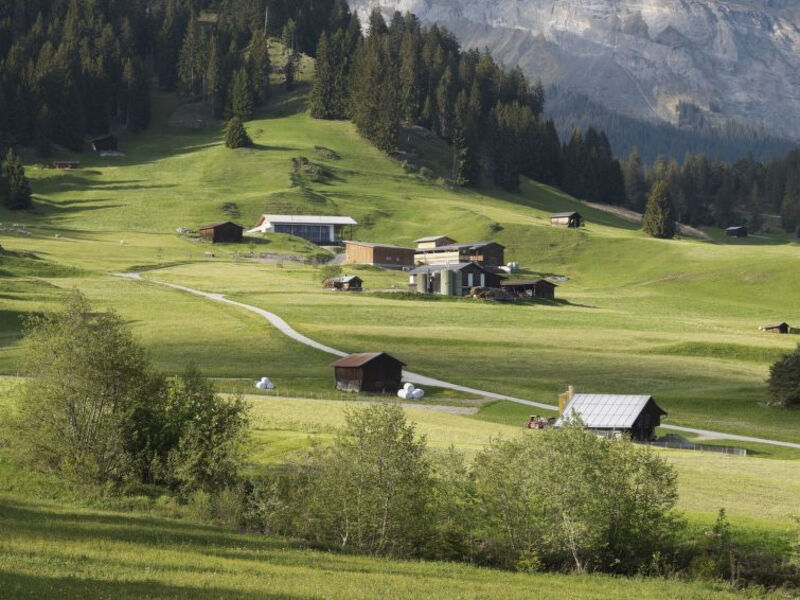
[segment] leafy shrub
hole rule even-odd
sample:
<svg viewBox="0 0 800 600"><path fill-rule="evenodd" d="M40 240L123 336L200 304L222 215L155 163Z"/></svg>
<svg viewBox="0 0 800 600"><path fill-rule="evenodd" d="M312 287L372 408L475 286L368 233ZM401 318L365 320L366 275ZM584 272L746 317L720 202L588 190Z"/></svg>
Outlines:
<svg viewBox="0 0 800 600"><path fill-rule="evenodd" d="M797 349L792 354L788 354L771 366L768 384L770 395L775 402L786 407L793 407L800 406L800 344Z"/></svg>

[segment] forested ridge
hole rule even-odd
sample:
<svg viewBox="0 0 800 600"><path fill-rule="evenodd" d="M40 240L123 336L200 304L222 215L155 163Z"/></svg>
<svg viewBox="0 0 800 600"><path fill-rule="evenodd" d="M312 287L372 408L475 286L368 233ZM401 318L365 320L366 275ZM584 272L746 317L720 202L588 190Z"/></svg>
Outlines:
<svg viewBox="0 0 800 600"><path fill-rule="evenodd" d="M448 176L455 185L475 186L491 182L514 192L523 177L554 185L581 199L642 210L655 183L665 180L676 217L687 224L718 226L745 223L758 230L775 214L786 231L796 232L800 226L800 151L764 163L749 157L734 161L711 160L705 153L687 155L682 165L659 157L649 161L653 148L646 148L644 160L636 147L622 162L615 157L607 134L588 123L561 140L554 120L546 117L544 88L526 78L519 68L509 69L497 63L487 51L463 50L451 32L436 26L424 27L414 15L395 13L388 21L376 10L363 27L344 0L14 0L0 5L0 150L28 145L46 158L59 146L76 152L85 150L89 138L124 129L137 134L149 126L151 93L156 89L178 93L188 101L204 103L215 118L247 120L271 95L269 76L277 70L271 65L267 37L281 37L288 59L282 70L286 87L292 86L297 58L301 52L318 58L309 103L312 116L325 119L351 119L363 136L387 153L396 149L403 126L426 127L451 145L453 161ZM5 201L8 207L26 208L28 203Z"/></svg>

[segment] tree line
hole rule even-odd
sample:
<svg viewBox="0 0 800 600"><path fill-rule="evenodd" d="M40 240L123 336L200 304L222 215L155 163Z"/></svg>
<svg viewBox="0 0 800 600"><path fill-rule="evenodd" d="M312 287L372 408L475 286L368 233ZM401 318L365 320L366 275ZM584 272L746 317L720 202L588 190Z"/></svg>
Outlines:
<svg viewBox="0 0 800 600"><path fill-rule="evenodd" d="M103 135L113 129L124 128L134 133L147 129L150 119L152 82L165 91L180 91L191 99L201 99L211 106L215 117L246 116L268 96L269 55L265 37L282 35L289 39L292 50L313 55L320 32L329 23L336 0L136 0L129 2L85 0L9 0L0 6L0 149L15 145L34 146L43 157L52 154L53 143L78 153L84 149L88 137Z"/></svg>
<svg viewBox="0 0 800 600"><path fill-rule="evenodd" d="M388 24L378 9L371 13L365 35L357 18L344 8L319 39L314 81L310 102L311 116L323 119L352 119L360 133L384 151L391 152L397 148L403 126L417 125L430 129L452 147L452 181L462 185L478 185L484 175L506 190L517 190L521 176L556 185L575 179L574 169L585 169L592 172L581 177L581 189L599 201L612 202L610 195L624 193L618 162L611 156L607 141L593 131L587 131L585 145L582 139L562 148L554 123L543 118L545 95L541 83L531 83L519 68L508 70L494 61L488 51L462 50L454 35L439 26L423 27L414 15L395 12ZM594 185L607 179L610 173L611 185Z"/></svg>
<svg viewBox="0 0 800 600"><path fill-rule="evenodd" d="M668 197L675 220L694 226L723 226L746 225L755 232L765 226L765 215L778 216L782 229L791 234L800 233L800 149L791 150L787 155L764 163L748 157L730 164L720 161L712 161L704 154L686 156L681 165L675 159L668 161L661 156L652 165L644 166L636 148L622 164L626 193L622 196L627 202L627 207L640 212L644 210L648 196L659 184L662 188L660 192Z"/></svg>

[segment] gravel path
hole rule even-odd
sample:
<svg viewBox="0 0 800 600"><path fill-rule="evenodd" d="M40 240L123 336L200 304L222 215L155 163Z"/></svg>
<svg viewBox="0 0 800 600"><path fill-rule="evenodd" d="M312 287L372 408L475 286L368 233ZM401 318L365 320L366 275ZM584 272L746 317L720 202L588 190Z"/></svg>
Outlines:
<svg viewBox="0 0 800 600"><path fill-rule="evenodd" d="M345 357L346 353L320 343L296 331L284 320L275 314L260 308L228 299L224 295L206 292L171 283L142 279L139 273L116 273L118 277L148 282L168 287L218 302L235 306L259 315L264 318L277 329L289 337L305 345L338 357ZM479 396L490 399L507 401L535 408L557 411L557 406L455 384L404 370L403 375L404 380L419 386L437 387ZM700 436L706 439L727 440L762 444L796 449L800 449L800 443L795 443L726 433L694 428L670 425L661 425L662 429ZM413 405L417 408L421 408L425 405Z"/></svg>

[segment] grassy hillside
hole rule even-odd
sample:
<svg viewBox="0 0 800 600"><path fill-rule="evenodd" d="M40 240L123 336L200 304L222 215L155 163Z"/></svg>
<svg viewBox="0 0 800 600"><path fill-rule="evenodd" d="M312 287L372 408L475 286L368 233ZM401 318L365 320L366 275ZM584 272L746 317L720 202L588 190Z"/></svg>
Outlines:
<svg viewBox="0 0 800 600"><path fill-rule="evenodd" d="M341 599L415 598L474 599L491 597L540 599L560 597L587 599L664 599L731 600L746 596L713 589L711 584L656 580L630 580L593 576L533 575L505 573L452 564L390 561L303 550L285 541L259 536L239 535L219 529L175 520L91 510L78 510L51 504L22 503L8 496L0 496L0 598L19 600L57 597L64 600L94 598L135 599L208 599L231 598L277 600L322 598Z"/></svg>
<svg viewBox="0 0 800 600"><path fill-rule="evenodd" d="M114 278L110 272L147 268L146 277L221 292L277 312L302 332L346 351L381 349L395 353L417 371L466 384L550 402L568 383L586 391L653 393L670 414L669 422L798 441L798 414L763 406L768 363L795 345L797 338L762 335L756 327L777 320L800 321L797 305L800 281L795 274L800 248L779 238L658 241L644 237L630 222L590 208L547 186L526 182L518 195L491 188L455 191L404 169L361 140L350 123L313 121L302 111L303 88L291 95L278 94L272 105L247 125L256 147L232 152L221 145L221 125L197 130L179 125L183 109L169 96L157 97L155 126L146 135L122 137L122 159L81 155L82 169L65 173L28 163L38 208L32 213L0 213L0 243L9 252L0 258L3 301L0 310L0 373L16 374L19 364L19 316L51 309L67 289L79 287L100 307L112 306L125 316L162 367L175 371L191 359L214 377L250 379L269 374L288 393L330 393L330 357L285 340L257 317L170 290ZM359 221L357 238L407 244L423 234L444 233L462 241L494 238L507 246L507 259L522 263L525 276L556 274L564 277L555 303L519 306L398 299L381 295L338 296L320 289L315 269L276 256L315 256L323 251L298 240L277 234L239 246L212 247L176 233L175 228L230 218L249 226L263 211L350 214ZM550 211L579 208L589 222L580 232L550 228ZM400 289L406 284L405 275L363 271L368 289ZM320 178L294 169L293 159L303 155L322 168ZM517 424L527 409L496 411L493 418ZM428 139L428 155L444 154Z"/></svg>

